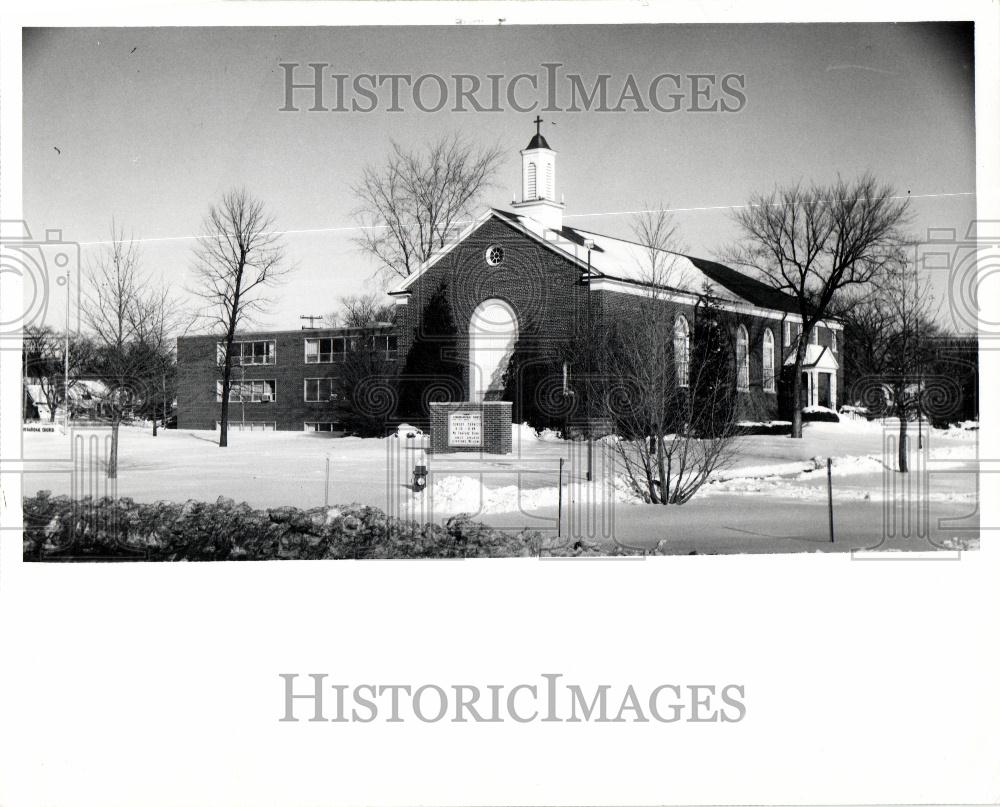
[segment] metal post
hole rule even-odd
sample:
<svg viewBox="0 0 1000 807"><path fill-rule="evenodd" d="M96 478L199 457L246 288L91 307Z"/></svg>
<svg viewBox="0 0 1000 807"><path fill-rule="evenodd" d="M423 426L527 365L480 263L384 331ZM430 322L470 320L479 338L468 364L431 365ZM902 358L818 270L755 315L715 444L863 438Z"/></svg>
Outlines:
<svg viewBox="0 0 1000 807"><path fill-rule="evenodd" d="M830 542L834 543L834 523L833 510L832 487L832 458L828 457L827 462L828 499L829 526Z"/></svg>
<svg viewBox="0 0 1000 807"><path fill-rule="evenodd" d="M562 500L562 483L564 459L560 456L559 461L559 479L558 500L557 523L557 538L561 538L561 522Z"/></svg>
<svg viewBox="0 0 1000 807"><path fill-rule="evenodd" d="M69 419L69 317L70 299L70 284L71 276L68 269L66 275L67 296L64 329L64 428L68 433Z"/></svg>
<svg viewBox="0 0 1000 807"><path fill-rule="evenodd" d="M591 259L591 245L588 240L587 251L587 323L588 331L587 336L588 376L586 410L587 426L587 469L586 478L588 482L593 481L593 431L591 398L593 393L593 352L594 338L592 327L592 320Z"/></svg>
<svg viewBox="0 0 1000 807"><path fill-rule="evenodd" d="M68 431L69 411L69 340L67 331L65 336L64 347L64 427Z"/></svg>
<svg viewBox="0 0 1000 807"><path fill-rule="evenodd" d="M923 450L922 415L922 372L918 383L917 402L918 424L918 449Z"/></svg>
<svg viewBox="0 0 1000 807"><path fill-rule="evenodd" d="M329 507L329 492L330 470L330 460L328 455L325 461L325 475L324 498L324 506Z"/></svg>

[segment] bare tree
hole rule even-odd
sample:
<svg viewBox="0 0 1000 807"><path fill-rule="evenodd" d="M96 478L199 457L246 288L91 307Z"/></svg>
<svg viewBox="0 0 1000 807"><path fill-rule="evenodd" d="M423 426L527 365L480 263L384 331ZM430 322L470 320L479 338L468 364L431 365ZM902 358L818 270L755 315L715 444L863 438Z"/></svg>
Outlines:
<svg viewBox="0 0 1000 807"><path fill-rule="evenodd" d="M153 436L157 436L157 423L160 416L166 425L167 411L176 374L176 338L187 332L193 324L193 319L185 313L180 303L166 284L147 284L143 293L138 295L134 307L134 326L137 340L147 347L151 364L147 367L149 395L149 400L145 402L151 416ZM161 406L161 412L156 411L158 402Z"/></svg>
<svg viewBox="0 0 1000 807"><path fill-rule="evenodd" d="M905 473L909 468L909 449L908 422L912 417L922 418L922 396L926 370L934 362L935 342L939 329L934 320L934 301L926 284L922 283L916 266L905 262L893 267L876 292L841 302L842 315L845 325L845 354L850 371L866 403L881 408L881 413L899 418L898 470Z"/></svg>
<svg viewBox="0 0 1000 807"><path fill-rule="evenodd" d="M94 349L89 370L105 389L100 395L102 408L110 417L112 436L107 469L108 478L117 478L119 434L122 421L150 398L150 378L163 360L164 343L151 340L152 327L148 320L163 317L161 294L139 270L140 256L135 239L126 239L123 230L112 224L112 240L86 270L84 319L92 335Z"/></svg>
<svg viewBox="0 0 1000 807"><path fill-rule="evenodd" d="M238 329L264 311L270 301L263 295L264 290L277 284L291 269L285 262L284 249L278 233L274 232L274 219L266 213L263 203L243 188L226 193L218 204L213 204L203 223L203 233L196 248L194 270L197 282L192 292L204 300L202 315L222 337L222 393L219 447L228 445L229 399L232 384L233 346Z"/></svg>
<svg viewBox="0 0 1000 807"><path fill-rule="evenodd" d="M422 151L406 149L394 141L385 165L366 165L361 181L351 188L360 203L354 215L363 229L363 234L357 240L358 246L375 260L379 273L385 277L407 277L447 241L457 224L471 215L479 196L491 185L502 158L500 146L478 147L457 135L450 135L433 142Z"/></svg>
<svg viewBox="0 0 1000 807"><path fill-rule="evenodd" d="M384 294L375 292L340 297L338 309L324 316L324 323L329 327L344 327L363 328L379 322L393 322L395 315L395 309L393 301L387 301Z"/></svg>
<svg viewBox="0 0 1000 807"><path fill-rule="evenodd" d="M737 389L733 356L732 322L707 299L703 299L685 321L690 329L679 336L675 308L651 296L647 303L636 306L628 318L620 318L610 330L609 354L614 358L616 380L604 398L606 414L613 423L616 436L615 448L630 486L644 501L659 504L683 504L690 500L713 472L728 465L738 453Z"/></svg>
<svg viewBox="0 0 1000 807"><path fill-rule="evenodd" d="M594 396L604 417L611 422L615 435L615 448L631 488L648 503L681 504L689 501L715 470L730 462L738 450L737 395L730 322L705 294L682 321L670 291L683 283L684 264L672 215L664 206L638 216L633 223L634 237L642 249L636 257L646 292L627 315L602 322L588 337L601 353L603 389Z"/></svg>
<svg viewBox="0 0 1000 807"><path fill-rule="evenodd" d="M642 249L637 259L641 276L644 282L660 287L667 287L679 280L682 259L679 254L685 251L685 247L680 240L678 228L673 214L668 204L662 203L653 204L643 203L643 212L633 215L631 223L632 236Z"/></svg>
<svg viewBox="0 0 1000 807"><path fill-rule="evenodd" d="M728 251L723 258L738 266L756 271L771 287L795 297L803 327L795 351L792 397L793 414L792 437L802 438L801 374L812 330L826 315L837 294L852 288L877 285L902 258L906 240L901 230L908 220L908 202L895 198L893 190L868 173L851 183L840 178L830 186L777 188L768 195L757 195L733 215L742 232L742 242Z"/></svg>

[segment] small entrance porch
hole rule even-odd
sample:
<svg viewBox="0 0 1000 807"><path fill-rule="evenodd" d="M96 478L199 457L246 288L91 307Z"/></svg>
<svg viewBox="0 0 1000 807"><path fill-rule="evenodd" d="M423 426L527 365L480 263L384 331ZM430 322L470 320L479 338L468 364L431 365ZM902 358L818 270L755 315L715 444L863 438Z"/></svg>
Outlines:
<svg viewBox="0 0 1000 807"><path fill-rule="evenodd" d="M801 401L803 406L822 406L835 411L837 406L837 373L840 364L829 347L809 344L803 365L802 378ZM786 367L794 365L795 358L793 353L785 362Z"/></svg>

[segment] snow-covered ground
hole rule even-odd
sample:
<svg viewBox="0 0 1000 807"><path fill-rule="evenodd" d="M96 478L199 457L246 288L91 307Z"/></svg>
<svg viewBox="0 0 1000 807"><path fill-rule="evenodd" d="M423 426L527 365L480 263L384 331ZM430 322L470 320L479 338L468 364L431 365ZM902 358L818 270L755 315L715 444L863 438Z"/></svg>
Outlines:
<svg viewBox="0 0 1000 807"><path fill-rule="evenodd" d="M227 449L219 449L214 432L162 430L155 439L147 430L122 428L117 493L143 501L232 498L263 507L291 504L301 506L356 502L373 505L405 518L436 521L462 511L494 525L555 530L561 495L564 533L651 547L661 540L676 541L676 551L778 551L828 548L826 457L833 457L832 480L837 549L874 547L885 534L910 532L900 548L927 549L929 544L967 546L978 540L977 432L971 428L924 430L924 450L918 450L915 424L911 424L911 474L895 471L897 423L839 422L807 423L802 441L781 434L741 437L739 455L730 467L717 471L693 501L681 507L644 506L626 484L609 438L596 443L593 462L595 482L586 482L586 443L560 440L552 431L538 435L525 426L514 426L514 454L506 456L463 454L427 455L425 437L376 439L336 438L317 433L233 432ZM87 428L70 434L25 432L25 495L47 488L56 493L105 493L101 453L108 432ZM430 472L428 490L416 494L411 487L413 466L425 464Z"/></svg>

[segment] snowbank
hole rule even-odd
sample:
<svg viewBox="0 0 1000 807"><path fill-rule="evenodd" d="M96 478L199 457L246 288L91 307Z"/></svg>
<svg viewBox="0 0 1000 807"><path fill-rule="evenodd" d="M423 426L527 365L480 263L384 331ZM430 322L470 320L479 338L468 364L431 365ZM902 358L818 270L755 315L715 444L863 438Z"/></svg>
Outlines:
<svg viewBox="0 0 1000 807"><path fill-rule="evenodd" d="M550 429L545 429L537 431L527 423L512 424L512 434L514 441L531 442L539 441L542 442L557 442L563 439L557 431Z"/></svg>

